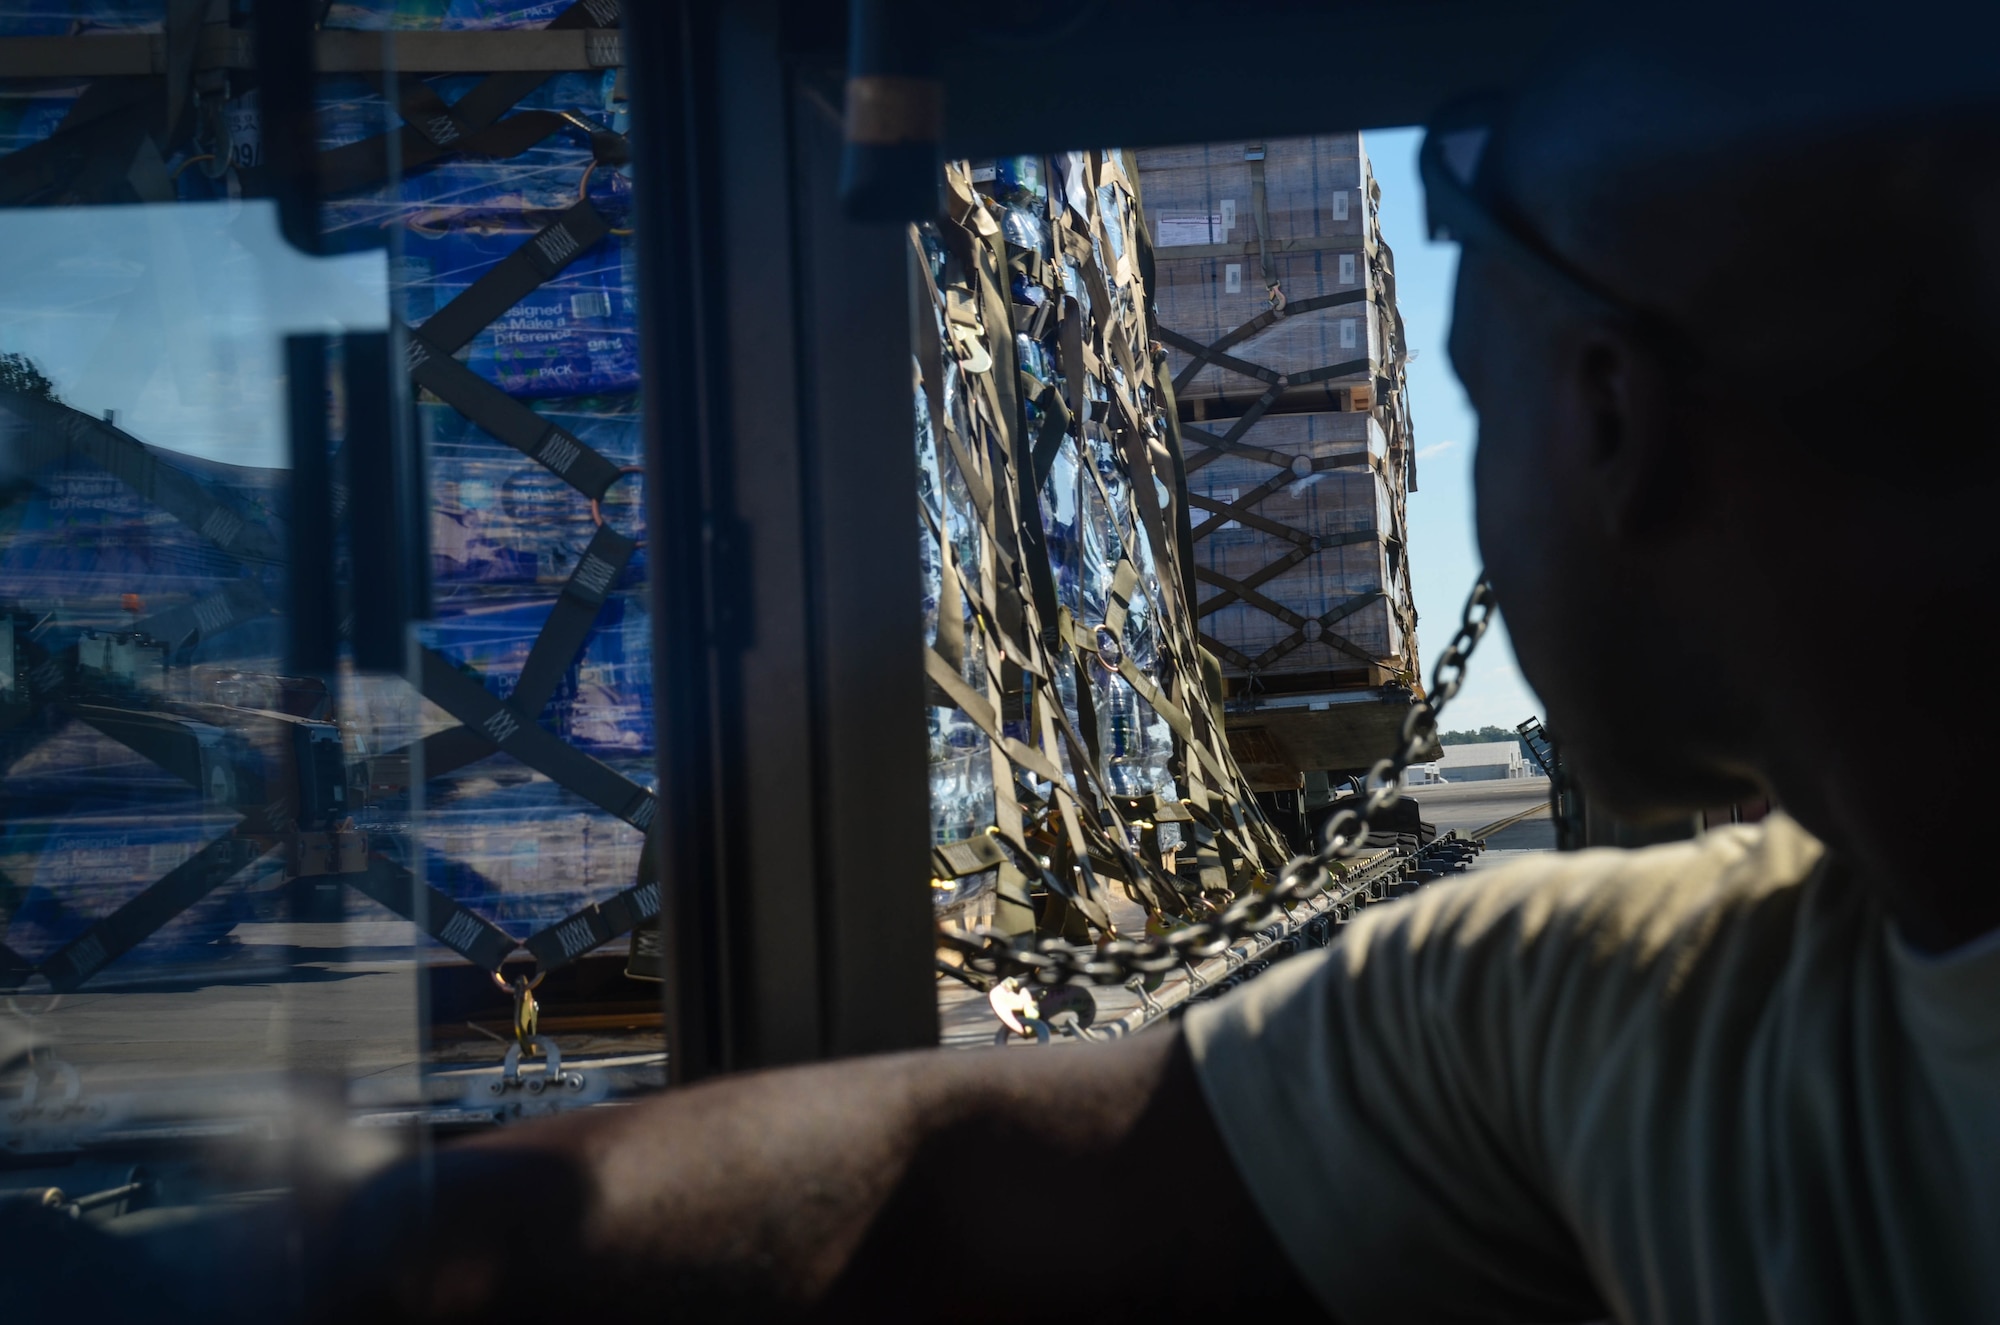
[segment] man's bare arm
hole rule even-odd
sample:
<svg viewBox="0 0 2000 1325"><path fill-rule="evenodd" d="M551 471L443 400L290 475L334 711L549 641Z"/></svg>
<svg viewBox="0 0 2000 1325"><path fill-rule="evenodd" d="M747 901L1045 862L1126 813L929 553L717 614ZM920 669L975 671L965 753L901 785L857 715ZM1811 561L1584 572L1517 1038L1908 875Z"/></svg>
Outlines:
<svg viewBox="0 0 2000 1325"><path fill-rule="evenodd" d="M370 1319L493 1320L492 1312L617 1310L619 1319L698 1319L1017 1320L1036 1307L1084 1308L1092 1320L1172 1318L1224 1304L1312 1314L1303 1287L1275 1247L1230 1163L1177 1031L1107 1045L1024 1052L919 1053L731 1078L667 1094L632 1108L594 1111L439 1152L428 1197L424 1172L412 1166L383 1177L348 1207L339 1258L347 1279L326 1305Z"/></svg>

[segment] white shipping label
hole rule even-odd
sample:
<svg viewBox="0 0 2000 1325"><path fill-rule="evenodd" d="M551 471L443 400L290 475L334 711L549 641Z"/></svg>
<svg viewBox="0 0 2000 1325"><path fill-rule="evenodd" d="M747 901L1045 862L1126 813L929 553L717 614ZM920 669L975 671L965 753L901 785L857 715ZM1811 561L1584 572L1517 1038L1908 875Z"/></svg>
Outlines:
<svg viewBox="0 0 2000 1325"><path fill-rule="evenodd" d="M1355 284L1356 276L1355 255L1350 253L1339 254L1338 265L1338 279L1341 284Z"/></svg>
<svg viewBox="0 0 2000 1325"><path fill-rule="evenodd" d="M1240 293L1242 289L1242 264L1226 264L1224 271L1225 293Z"/></svg>
<svg viewBox="0 0 2000 1325"><path fill-rule="evenodd" d="M253 90L224 105L224 122L229 142L229 164L241 168L255 168L262 165L261 142L261 119L258 93Z"/></svg>
<svg viewBox="0 0 2000 1325"><path fill-rule="evenodd" d="M996 165L991 161L972 165L970 169L970 183L990 183L996 180ZM1344 202L1343 209L1339 214L1344 216Z"/></svg>
<svg viewBox="0 0 2000 1325"><path fill-rule="evenodd" d="M1358 319L1350 318L1344 318L1339 320L1339 344L1342 349L1352 349L1357 347L1357 339Z"/></svg>
<svg viewBox="0 0 2000 1325"><path fill-rule="evenodd" d="M1224 198L1220 204L1221 228L1225 237L1229 229L1233 228L1236 223L1236 204L1234 198Z"/></svg>
<svg viewBox="0 0 2000 1325"><path fill-rule="evenodd" d="M1223 215L1212 213L1194 213L1161 211L1155 228L1154 245L1159 248L1208 244L1221 240L1223 228Z"/></svg>
<svg viewBox="0 0 2000 1325"><path fill-rule="evenodd" d="M1215 503L1226 506L1233 505L1240 499L1240 489L1230 488L1228 489L1216 489L1209 494L1210 500ZM1220 531L1235 530L1243 528L1237 520L1228 520L1219 527Z"/></svg>
<svg viewBox="0 0 2000 1325"><path fill-rule="evenodd" d="M1332 214L1334 220L1346 220L1349 216L1349 193L1345 189L1334 193L1332 200Z"/></svg>

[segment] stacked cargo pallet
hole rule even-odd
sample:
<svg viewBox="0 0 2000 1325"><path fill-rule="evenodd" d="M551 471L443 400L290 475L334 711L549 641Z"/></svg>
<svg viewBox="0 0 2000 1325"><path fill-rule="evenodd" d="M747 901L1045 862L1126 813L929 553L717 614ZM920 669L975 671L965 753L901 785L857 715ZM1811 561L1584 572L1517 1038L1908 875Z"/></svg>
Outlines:
<svg viewBox="0 0 2000 1325"><path fill-rule="evenodd" d="M1405 555L1405 501L1416 480L1392 254L1380 235L1377 188L1358 132L1306 138L1142 150L1138 155L1139 179L1154 237L1158 335L1167 347L1187 473L1201 636L1228 680L1231 740L1260 790L1299 788L1307 771L1363 769L1387 749L1418 670L1414 607Z"/></svg>
<svg viewBox="0 0 2000 1325"><path fill-rule="evenodd" d="M490 969L521 947L546 971L621 935L658 911L658 884L636 878L652 807L651 667L636 467L640 453L635 311L615 0L345 0L330 7L321 39L389 66L389 32L423 33L425 63L386 88L365 57L316 86L322 241L329 250L387 248L392 315L401 322L428 459L434 615L421 633L422 685L343 673L309 715L346 733L346 797L359 823L331 828L370 843L367 869L339 875L371 901L420 920L436 942ZM140 934L118 921L213 837L215 813L170 770L132 777L133 753L63 716L79 698L119 700L175 723L197 702L211 721L251 728L299 687L282 678L286 474L210 463L144 446L148 418L84 419L50 401L17 406L22 418L49 416L31 494L4 517L26 535L0 549L0 598L16 653L38 671L36 693L8 695L25 716L0 769L45 812L0 826L0 865L46 904L17 911L12 945L73 981L96 973L56 959L80 948L174 959L176 921ZM90 119L75 108L116 77L8 78L0 93L0 200L11 206L138 201L229 208L263 190L264 128L247 32L223 22L224 7L129 0L27 1L6 14L0 37L91 38L48 51L80 70L156 33L193 55L183 103L125 97L134 109ZM243 918L272 916L278 874L295 871L319 829L293 808L254 820L260 867L214 878L185 915L222 907L194 944ZM86 665L105 630L145 640L170 677L147 694ZM508 34L513 73L484 74L451 48L455 33ZM76 133L116 135L149 166L100 180ZM154 481L197 490L195 514L160 508ZM109 801L56 795L68 778L120 789ZM333 467L342 466L342 406L335 392ZM200 626L153 638L181 616ZM210 331L190 308L190 335Z"/></svg>
<svg viewBox="0 0 2000 1325"><path fill-rule="evenodd" d="M434 613L423 641L443 661L476 676L495 697L514 700L523 681L538 693L518 696L520 713L639 787L652 782L651 660L636 482L594 491L563 467L504 443L493 429L512 426L563 439L627 472L641 460L629 181L605 146L625 129L620 72L606 68L558 72L526 87L499 123L522 129L507 146L453 150L479 127L464 107L487 106L506 76L456 72L403 84L392 106L374 78L322 79L318 102L323 167L331 187L321 226L333 244L375 242L392 231L392 302L419 345L480 282L557 227L588 233L552 274L504 305L466 341L458 360L518 405L497 407L479 386L415 374L429 465ZM436 747L426 760L428 869L432 885L520 941L632 884L643 840L620 817L543 772L505 757L447 779ZM330 30L523 31L615 23L615 6L497 0L345 0L329 10ZM582 572L590 628L562 657L528 665L557 605ZM392 181L375 162L385 125L396 125L420 164ZM395 759L375 761L370 781L392 795L398 779ZM229 122L255 127L254 104ZM427 727L447 718L429 709Z"/></svg>
<svg viewBox="0 0 2000 1325"><path fill-rule="evenodd" d="M1088 939L1199 914L1260 881L1287 853L1258 813L1217 725L1190 614L1171 403L1147 322L1149 244L1128 157L1112 151L948 165L948 214L911 232L911 274L930 316L920 316L914 386L928 601L927 664L931 682L935 905L947 924L991 923L1004 931Z"/></svg>

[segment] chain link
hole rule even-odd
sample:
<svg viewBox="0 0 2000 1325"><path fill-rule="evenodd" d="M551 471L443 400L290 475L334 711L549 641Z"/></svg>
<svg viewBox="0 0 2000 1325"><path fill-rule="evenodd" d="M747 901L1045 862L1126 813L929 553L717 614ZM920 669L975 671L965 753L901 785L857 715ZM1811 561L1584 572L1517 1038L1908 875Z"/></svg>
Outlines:
<svg viewBox="0 0 2000 1325"><path fill-rule="evenodd" d="M1412 705L1402 725L1395 752L1373 765L1364 780L1359 806L1340 809L1321 826L1317 851L1288 861L1271 887L1235 898L1219 914L1158 936L1141 939L1111 938L1085 949L1051 937L1025 944L983 925L963 934L940 931L938 943L959 953L970 970L994 976L1020 975L1046 985L1082 980L1114 985L1199 962L1224 952L1234 943L1285 919L1287 906L1314 898L1333 885L1332 866L1361 852L1372 822L1402 795L1403 776L1438 730L1438 715L1462 688L1468 661L1489 626L1496 607L1490 584L1482 575L1467 599L1456 634L1435 663L1429 694Z"/></svg>

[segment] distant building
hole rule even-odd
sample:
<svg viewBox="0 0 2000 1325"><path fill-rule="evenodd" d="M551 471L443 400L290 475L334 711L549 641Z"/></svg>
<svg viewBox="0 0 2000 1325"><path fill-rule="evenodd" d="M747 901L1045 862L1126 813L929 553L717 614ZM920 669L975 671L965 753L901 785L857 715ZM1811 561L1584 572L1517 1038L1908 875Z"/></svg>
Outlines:
<svg viewBox="0 0 2000 1325"><path fill-rule="evenodd" d="M1506 741L1443 745L1441 758L1430 765L1448 783L1525 777L1529 772L1519 741Z"/></svg>

